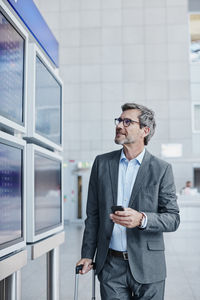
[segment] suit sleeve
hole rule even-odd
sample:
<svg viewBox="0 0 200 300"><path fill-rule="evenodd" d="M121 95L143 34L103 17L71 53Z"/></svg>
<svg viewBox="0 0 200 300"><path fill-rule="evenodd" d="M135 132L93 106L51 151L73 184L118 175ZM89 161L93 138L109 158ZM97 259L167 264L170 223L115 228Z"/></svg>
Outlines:
<svg viewBox="0 0 200 300"><path fill-rule="evenodd" d="M177 199L172 169L171 165L167 165L165 172L161 180L160 184L158 200L158 213L150 212L145 212L148 218L147 225L144 231L159 232L171 232L175 231L178 227L180 222L179 209L177 203Z"/></svg>
<svg viewBox="0 0 200 300"><path fill-rule="evenodd" d="M89 258L93 259L93 258L95 254L97 243L97 239L99 224L99 219L98 202L97 173L98 169L97 162L97 158L96 158L93 165L90 177L88 193L87 206L86 210L87 216L86 220L85 221L85 228L83 236L81 255L82 258Z"/></svg>

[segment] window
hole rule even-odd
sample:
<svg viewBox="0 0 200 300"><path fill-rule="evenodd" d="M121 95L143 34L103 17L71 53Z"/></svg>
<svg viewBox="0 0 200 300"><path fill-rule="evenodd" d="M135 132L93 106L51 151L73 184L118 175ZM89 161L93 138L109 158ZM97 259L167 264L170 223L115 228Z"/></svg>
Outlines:
<svg viewBox="0 0 200 300"><path fill-rule="evenodd" d="M190 14L190 36L191 40L190 49L190 57L192 62L200 62L200 13L198 14Z"/></svg>
<svg viewBox="0 0 200 300"><path fill-rule="evenodd" d="M196 132L200 133L200 103L198 104L193 104L193 131Z"/></svg>

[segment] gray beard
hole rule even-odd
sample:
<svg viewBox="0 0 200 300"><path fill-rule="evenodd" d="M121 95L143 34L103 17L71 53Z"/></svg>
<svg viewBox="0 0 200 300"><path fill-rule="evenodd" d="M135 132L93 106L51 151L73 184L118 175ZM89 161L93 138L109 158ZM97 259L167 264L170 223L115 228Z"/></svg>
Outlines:
<svg viewBox="0 0 200 300"><path fill-rule="evenodd" d="M123 141L122 139L121 141L116 138L114 139L116 140L114 140L116 144L121 145L126 144L130 144L134 143L134 140L126 139L126 137Z"/></svg>

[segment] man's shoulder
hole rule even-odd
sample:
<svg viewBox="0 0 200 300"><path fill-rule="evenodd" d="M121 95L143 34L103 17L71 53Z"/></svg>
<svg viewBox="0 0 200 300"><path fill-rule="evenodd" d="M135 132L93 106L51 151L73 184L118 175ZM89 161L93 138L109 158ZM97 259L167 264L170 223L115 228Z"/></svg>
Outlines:
<svg viewBox="0 0 200 300"><path fill-rule="evenodd" d="M115 158L120 157L121 151L122 149L118 150L117 150L101 154L96 157L96 159L101 161L102 160L109 160Z"/></svg>
<svg viewBox="0 0 200 300"><path fill-rule="evenodd" d="M152 164L157 165L161 167L166 168L171 164L166 161L148 152L149 156L150 154L150 159Z"/></svg>

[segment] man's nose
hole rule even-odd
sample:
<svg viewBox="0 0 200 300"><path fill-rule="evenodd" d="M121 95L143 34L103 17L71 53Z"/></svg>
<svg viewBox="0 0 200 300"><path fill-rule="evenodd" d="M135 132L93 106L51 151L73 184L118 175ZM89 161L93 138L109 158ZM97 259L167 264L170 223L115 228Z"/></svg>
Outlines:
<svg viewBox="0 0 200 300"><path fill-rule="evenodd" d="M122 130L124 126L123 125L123 121L119 122L119 124L115 127L118 128L122 128Z"/></svg>

